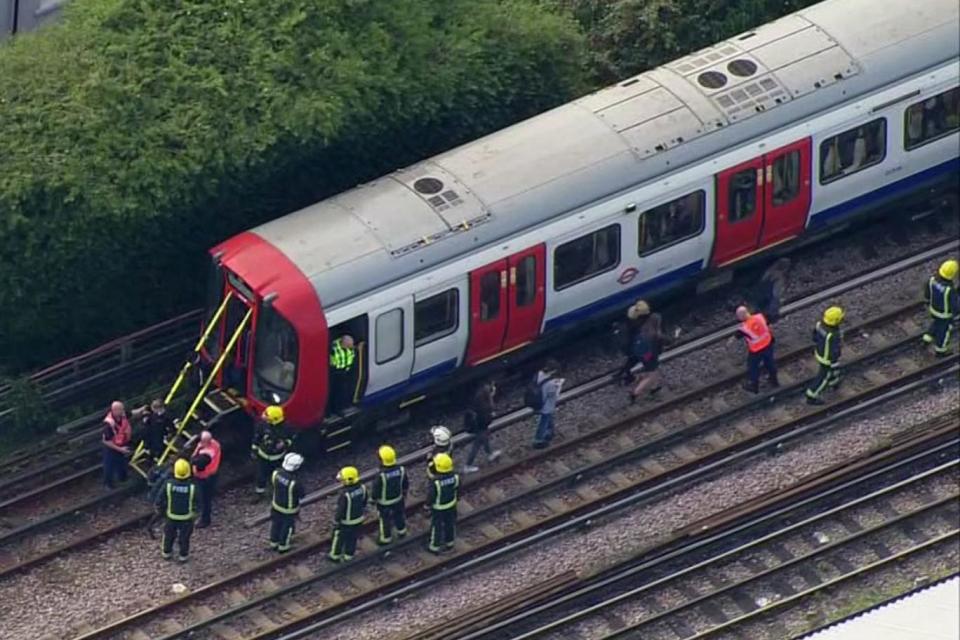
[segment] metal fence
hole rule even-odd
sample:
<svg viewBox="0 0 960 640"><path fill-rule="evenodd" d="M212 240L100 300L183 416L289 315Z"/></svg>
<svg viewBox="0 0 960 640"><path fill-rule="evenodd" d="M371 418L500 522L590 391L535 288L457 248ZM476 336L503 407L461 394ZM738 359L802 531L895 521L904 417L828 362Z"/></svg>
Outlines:
<svg viewBox="0 0 960 640"><path fill-rule="evenodd" d="M0 41L16 34L33 30L46 23L57 19L68 0L0 0Z"/></svg>

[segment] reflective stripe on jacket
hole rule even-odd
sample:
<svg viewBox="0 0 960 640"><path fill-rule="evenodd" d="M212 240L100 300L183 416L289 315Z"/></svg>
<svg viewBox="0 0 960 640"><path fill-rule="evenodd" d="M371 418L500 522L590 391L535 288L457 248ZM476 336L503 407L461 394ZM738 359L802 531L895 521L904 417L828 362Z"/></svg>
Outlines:
<svg viewBox="0 0 960 640"><path fill-rule="evenodd" d="M299 482L293 474L285 470L277 470L272 473L271 482L273 486L272 507L277 512L290 515L298 513L300 509L300 503L303 493L302 487Z"/></svg>
<svg viewBox="0 0 960 640"><path fill-rule="evenodd" d="M772 340L772 334L763 315L759 313L750 315L738 328L746 340L749 353L756 353L761 351L771 344Z"/></svg>
<svg viewBox="0 0 960 640"><path fill-rule="evenodd" d="M432 509L437 510L447 510L455 507L458 501L459 479L459 475L455 473L450 473L439 476L434 480L430 490L429 503Z"/></svg>
<svg viewBox="0 0 960 640"><path fill-rule="evenodd" d="M217 473L220 465L222 453L220 445L218 441L212 439L208 445L199 445L193 453L193 457L206 454L210 457L210 461L204 469L200 470L195 466L193 470L195 479L206 479Z"/></svg>
<svg viewBox="0 0 960 640"><path fill-rule="evenodd" d="M190 480L168 480L165 486L166 510L166 517L171 520L178 521L187 521L195 519L196 507L196 485Z"/></svg>
<svg viewBox="0 0 960 640"><path fill-rule="evenodd" d="M348 370L353 364L355 356L354 349L347 349L342 346L340 338L332 342L332 350L330 358L330 364L334 369L341 370Z"/></svg>
<svg viewBox="0 0 960 640"><path fill-rule="evenodd" d="M406 475L404 466L395 466L382 469L373 484L373 496L376 504L383 506L389 506L400 502L404 497L409 485Z"/></svg>
<svg viewBox="0 0 960 640"><path fill-rule="evenodd" d="M930 278L928 285L927 297L929 304L929 311L932 316L939 319L952 319L956 310L951 303L954 294L952 283L946 282L935 276Z"/></svg>
<svg viewBox="0 0 960 640"><path fill-rule="evenodd" d="M359 484L354 486L348 487L342 491L338 500L338 505L336 517L336 522L345 525L358 525L363 522L367 499L367 495L366 486Z"/></svg>
<svg viewBox="0 0 960 640"><path fill-rule="evenodd" d="M279 461L285 456L291 443L290 439L286 435L283 424L271 425L262 420L257 423L253 442L250 447L260 458L271 461Z"/></svg>
<svg viewBox="0 0 960 640"><path fill-rule="evenodd" d="M824 326L821 322L818 322L813 333L813 338L815 345L814 355L817 362L826 366L831 366L835 364L839 361L841 350L841 335L838 328Z"/></svg>
<svg viewBox="0 0 960 640"><path fill-rule="evenodd" d="M125 415L119 424L118 424L110 411L103 420L112 428L114 435L111 441L117 446L122 447L126 446L130 441L132 437L132 429L128 419Z"/></svg>

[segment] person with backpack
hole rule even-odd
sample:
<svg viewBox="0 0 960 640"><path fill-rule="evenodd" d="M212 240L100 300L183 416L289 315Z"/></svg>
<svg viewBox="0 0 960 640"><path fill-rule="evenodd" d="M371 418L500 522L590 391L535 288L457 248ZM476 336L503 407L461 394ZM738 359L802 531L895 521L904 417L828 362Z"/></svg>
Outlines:
<svg viewBox="0 0 960 640"><path fill-rule="evenodd" d="M635 387L630 391L630 403L634 404L639 396L649 388L648 397L652 396L661 390L662 386L659 371L659 359L664 347L671 343L672 339L663 333L661 313L652 313L639 331L635 338L633 347L634 355L643 368L638 374L638 381Z"/></svg>
<svg viewBox="0 0 960 640"><path fill-rule="evenodd" d="M532 378L525 391L525 404L531 408L538 417L538 423L533 444L534 448L542 449L548 446L554 435L554 423L556 408L562 386L565 380L556 376L561 366L554 360L549 360Z"/></svg>
<svg viewBox="0 0 960 640"><path fill-rule="evenodd" d="M639 362L634 352L634 343L640 330L648 318L651 312L649 305L645 300L639 300L627 309L627 321L624 326L621 347L626 358L619 374L620 382L624 386L632 384L634 380L633 367Z"/></svg>
<svg viewBox="0 0 960 640"><path fill-rule="evenodd" d="M473 397L465 413L464 422L466 431L474 435L473 440L464 469L464 473L473 473L479 470L474 464L475 459L481 448L486 452L488 462L494 462L502 453L498 450L492 450L490 442L489 426L493 420L495 404L496 385L492 380L481 385Z"/></svg>

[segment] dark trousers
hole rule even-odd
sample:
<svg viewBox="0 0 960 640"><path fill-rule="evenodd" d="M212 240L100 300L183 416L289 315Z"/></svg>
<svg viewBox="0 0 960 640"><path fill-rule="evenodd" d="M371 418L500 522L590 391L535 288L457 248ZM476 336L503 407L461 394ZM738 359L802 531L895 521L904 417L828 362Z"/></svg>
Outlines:
<svg viewBox="0 0 960 640"><path fill-rule="evenodd" d="M492 453L492 450L490 442L490 434L488 428L484 428L475 434L468 456L466 464L468 466L472 466L481 448L482 448L488 456Z"/></svg>
<svg viewBox="0 0 960 640"><path fill-rule="evenodd" d="M361 525L348 525L340 523L335 526L332 538L331 547L329 554L329 559L340 561L350 561L354 556L356 551L357 535Z"/></svg>
<svg viewBox="0 0 960 640"><path fill-rule="evenodd" d="M929 327L923 338L925 343L933 344L934 350L937 354L946 354L949 350L949 345L952 332L952 321L948 319L933 318Z"/></svg>
<svg viewBox="0 0 960 640"><path fill-rule="evenodd" d="M164 558L170 558L172 554L175 541L179 543L179 559L185 559L189 557L190 541L194 526L193 520L181 521L170 520L168 517L163 530L162 545L162 554Z"/></svg>
<svg viewBox="0 0 960 640"><path fill-rule="evenodd" d="M127 464L125 456L121 453L104 446L103 449L103 462L104 482L107 488L114 489L114 478L122 482L127 480Z"/></svg>
<svg viewBox="0 0 960 640"><path fill-rule="evenodd" d="M779 386L776 366L774 354L774 345L771 344L764 349L758 352L752 353L748 353L747 363L748 373L748 387L755 392L759 389L759 378L761 365L766 368L770 382L775 386Z"/></svg>
<svg viewBox="0 0 960 640"><path fill-rule="evenodd" d="M632 368L639 362L639 358L632 354L628 354L619 374L621 379L624 383L628 383L633 380Z"/></svg>
<svg viewBox="0 0 960 640"><path fill-rule="evenodd" d="M200 519L200 524L208 525L211 519L213 498L216 491L217 475L215 474L207 478L197 480L198 489L199 489L200 508L201 512Z"/></svg>
<svg viewBox="0 0 960 640"><path fill-rule="evenodd" d="M379 517L378 544L386 544L391 542L394 527L399 537L405 536L407 532L405 516L405 509L403 499L399 502L391 505L377 505Z"/></svg>
<svg viewBox="0 0 960 640"><path fill-rule="evenodd" d="M295 525L296 515L281 513L271 509L270 544L272 548L282 553L288 551L292 545L292 538L295 531Z"/></svg>
<svg viewBox="0 0 960 640"><path fill-rule="evenodd" d="M456 508L439 510L437 509L431 509L431 525L429 547L430 551L440 551L445 548L449 549L453 547L455 538L456 528Z"/></svg>
<svg viewBox="0 0 960 640"><path fill-rule="evenodd" d="M352 370L340 370L332 369L330 373L330 402L329 413L338 413L352 406L354 389Z"/></svg>
<svg viewBox="0 0 960 640"><path fill-rule="evenodd" d="M840 374L838 364L828 365L819 362L819 369L816 377L806 391L806 397L813 399L819 398L820 396L827 387L833 387L840 383Z"/></svg>
<svg viewBox="0 0 960 640"><path fill-rule="evenodd" d="M255 490L258 494L265 492L267 486L270 481L273 471L277 469L282 460L269 460L258 455L257 458L257 471L255 485Z"/></svg>

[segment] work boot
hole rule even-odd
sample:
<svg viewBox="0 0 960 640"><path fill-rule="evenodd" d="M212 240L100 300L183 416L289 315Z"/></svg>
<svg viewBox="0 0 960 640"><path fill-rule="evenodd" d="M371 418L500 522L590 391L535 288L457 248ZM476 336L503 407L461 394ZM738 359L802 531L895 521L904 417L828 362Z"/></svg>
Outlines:
<svg viewBox="0 0 960 640"><path fill-rule="evenodd" d="M201 521L196 525L196 529L202 529L207 528L211 525L209 521Z"/></svg>
<svg viewBox="0 0 960 640"><path fill-rule="evenodd" d="M808 396L806 399L807 404L812 405L824 405L825 401L819 397L812 397Z"/></svg>
<svg viewBox="0 0 960 640"><path fill-rule="evenodd" d="M494 462L495 461L500 457L502 452L499 450L494 450L487 456L487 460L490 462Z"/></svg>
<svg viewBox="0 0 960 640"><path fill-rule="evenodd" d="M748 382L744 382L742 386L744 390L749 392L755 394L759 393L759 389L758 385Z"/></svg>

